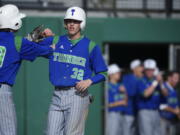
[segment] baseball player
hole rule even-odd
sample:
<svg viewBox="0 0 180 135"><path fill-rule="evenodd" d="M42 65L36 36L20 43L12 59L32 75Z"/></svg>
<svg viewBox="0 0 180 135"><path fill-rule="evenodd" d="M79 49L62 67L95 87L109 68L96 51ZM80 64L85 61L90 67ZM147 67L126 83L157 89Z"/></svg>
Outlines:
<svg viewBox="0 0 180 135"><path fill-rule="evenodd" d="M175 133L175 126L177 122L177 121L180 117L180 111L178 103L177 93L175 88L177 84L179 81L179 77L180 77L178 72L174 71L170 71L167 76L167 80L164 84L164 85L168 92L168 95L166 96L164 96L162 104L160 105L161 123L161 135L174 135Z"/></svg>
<svg viewBox="0 0 180 135"><path fill-rule="evenodd" d="M138 124L140 135L159 135L160 133L160 118L158 108L159 110L161 91L161 87L158 85L161 85L162 81L162 78L159 77L157 78L154 77L154 72L156 68L156 61L152 59L148 59L144 61L144 65L145 73L144 77L138 82L138 87L137 91L138 95L137 99L138 117Z"/></svg>
<svg viewBox="0 0 180 135"><path fill-rule="evenodd" d="M21 27L22 23L21 19L25 17L25 14L19 12L19 9L14 5L9 4L4 6L0 7L0 135L16 135L17 124L16 123L16 116L15 109L12 96L12 87L14 84L15 78L19 69L21 62L23 59L27 60L32 61L38 56L43 55L47 55L52 53L52 49L48 47L44 47L40 46L35 43L30 41L25 38L20 39L21 44L16 44L16 37L14 36L14 32L18 31Z"/></svg>
<svg viewBox="0 0 180 135"><path fill-rule="evenodd" d="M107 67L103 59L99 46L94 42L89 39L82 34L82 32L85 28L86 22L86 15L83 9L78 7L70 7L67 11L64 18L64 24L67 34L59 37L56 44L56 48L53 54L49 59L50 81L54 85L55 89L52 99L52 101L49 109L47 131L47 135L84 135L85 121L88 113L89 99L88 92L87 88L93 84L98 83L105 80L107 73ZM54 43L56 39L52 37L48 40ZM92 77L92 72L94 74Z"/></svg>
<svg viewBox="0 0 180 135"><path fill-rule="evenodd" d="M119 81L121 77L121 69L115 64L113 64L108 67L109 84L108 82L108 106L107 123L107 135L121 135L122 133L122 129L124 122L124 114L123 114L125 106L127 105L127 98L126 91L122 83L119 83Z"/></svg>
<svg viewBox="0 0 180 135"><path fill-rule="evenodd" d="M123 83L127 91L128 99L128 103L126 107L125 108L124 114L123 131L123 135L134 135L136 130L135 115L136 117L136 107L135 102L136 104L137 89L137 85L140 80L143 76L143 67L140 60L138 59L134 59L130 64L130 68L132 71L132 73L130 74L125 75L123 78Z"/></svg>

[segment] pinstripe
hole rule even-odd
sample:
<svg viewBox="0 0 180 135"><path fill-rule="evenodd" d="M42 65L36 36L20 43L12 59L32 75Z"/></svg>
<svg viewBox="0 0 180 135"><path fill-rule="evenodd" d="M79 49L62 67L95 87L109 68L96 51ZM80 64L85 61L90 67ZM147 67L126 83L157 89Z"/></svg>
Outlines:
<svg viewBox="0 0 180 135"><path fill-rule="evenodd" d="M52 98L52 102L50 106L48 117L47 135L84 135L85 122L88 112L89 100L89 96L82 97L78 95L75 94L75 91L77 91L73 88L69 90L63 90L59 91L55 90Z"/></svg>
<svg viewBox="0 0 180 135"><path fill-rule="evenodd" d="M14 103L13 105L12 91L10 86L6 85L3 84L0 89L0 135L16 135L17 129L16 115L15 108Z"/></svg>

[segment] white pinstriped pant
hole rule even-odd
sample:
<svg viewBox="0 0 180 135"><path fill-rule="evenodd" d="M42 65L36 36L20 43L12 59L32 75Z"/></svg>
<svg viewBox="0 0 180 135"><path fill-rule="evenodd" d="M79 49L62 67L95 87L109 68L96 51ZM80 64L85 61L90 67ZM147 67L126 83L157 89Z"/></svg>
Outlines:
<svg viewBox="0 0 180 135"><path fill-rule="evenodd" d="M122 135L123 125L124 116L121 112L117 112L113 111L112 112L108 112L107 119L107 123L106 127L107 125L106 129L107 135Z"/></svg>
<svg viewBox="0 0 180 135"><path fill-rule="evenodd" d="M85 123L88 112L89 102L89 96L82 97L78 95L75 94L76 89L74 88L72 88L68 90L55 90L52 98L52 102L49 109L48 119L47 132L46 134L49 135L84 135Z"/></svg>
<svg viewBox="0 0 180 135"><path fill-rule="evenodd" d="M160 118L159 111L157 110L153 110L143 109L139 111L138 114L138 126L140 135L161 135L160 130Z"/></svg>
<svg viewBox="0 0 180 135"><path fill-rule="evenodd" d="M0 90L0 135L16 135L17 133L17 123L16 116L15 107L13 102L12 91L11 87L5 84L2 84Z"/></svg>

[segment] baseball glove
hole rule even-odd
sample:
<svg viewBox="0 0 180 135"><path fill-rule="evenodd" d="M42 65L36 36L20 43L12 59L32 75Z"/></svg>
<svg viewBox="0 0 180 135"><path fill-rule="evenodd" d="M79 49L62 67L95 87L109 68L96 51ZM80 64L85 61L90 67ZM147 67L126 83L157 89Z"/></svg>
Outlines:
<svg viewBox="0 0 180 135"><path fill-rule="evenodd" d="M37 26L37 27L33 29L33 31L28 34L26 38L30 41L37 42L39 42L43 40L44 38L43 34L44 28L44 26L42 25L41 25Z"/></svg>

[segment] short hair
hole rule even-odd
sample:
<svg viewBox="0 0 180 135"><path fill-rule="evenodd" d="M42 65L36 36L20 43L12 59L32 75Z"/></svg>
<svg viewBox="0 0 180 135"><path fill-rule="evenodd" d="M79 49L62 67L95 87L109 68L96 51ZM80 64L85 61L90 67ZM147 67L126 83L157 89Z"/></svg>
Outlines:
<svg viewBox="0 0 180 135"><path fill-rule="evenodd" d="M178 71L173 70L169 71L168 71L165 76L166 81L168 78L168 77L172 77L175 73L176 74L180 75L180 73Z"/></svg>

